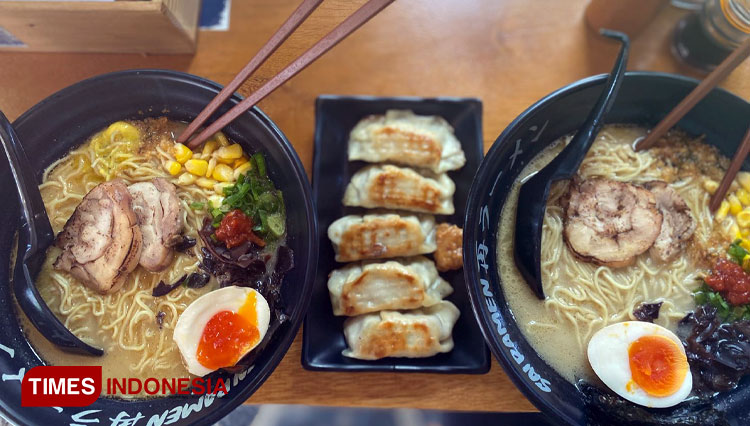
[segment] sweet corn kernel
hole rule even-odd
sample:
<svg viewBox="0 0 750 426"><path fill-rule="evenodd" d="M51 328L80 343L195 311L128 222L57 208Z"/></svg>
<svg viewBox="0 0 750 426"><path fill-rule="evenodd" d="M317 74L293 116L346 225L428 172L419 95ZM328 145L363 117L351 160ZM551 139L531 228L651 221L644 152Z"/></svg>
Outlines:
<svg viewBox="0 0 750 426"><path fill-rule="evenodd" d="M224 188L231 186L233 184L226 182L220 182L214 184L213 188L216 193L222 195L224 194Z"/></svg>
<svg viewBox="0 0 750 426"><path fill-rule="evenodd" d="M219 143L215 140L212 139L207 141L204 145L202 149L202 157L205 158L209 157L219 146Z"/></svg>
<svg viewBox="0 0 750 426"><path fill-rule="evenodd" d="M740 228L750 228L750 208L746 208L740 212L736 215L737 223Z"/></svg>
<svg viewBox="0 0 750 426"><path fill-rule="evenodd" d="M750 228L742 228L741 227L740 232L743 237L744 238L748 238L749 235L750 237Z"/></svg>
<svg viewBox="0 0 750 426"><path fill-rule="evenodd" d="M715 217L716 220L720 222L726 217L729 211L730 206L728 201L724 200L723 200L720 205L720 206L717 211Z"/></svg>
<svg viewBox="0 0 750 426"><path fill-rule="evenodd" d="M236 167L233 173L234 180L238 179L240 175L242 175L246 173L250 170L252 166L250 162L246 162Z"/></svg>
<svg viewBox="0 0 750 426"><path fill-rule="evenodd" d="M212 177L213 172L216 166L217 162L216 158L210 158L212 159L208 160L208 165L205 176L208 177Z"/></svg>
<svg viewBox="0 0 750 426"><path fill-rule="evenodd" d="M715 192L718 188L719 183L713 180L709 179L703 181L703 186L706 191L710 194L714 194Z"/></svg>
<svg viewBox="0 0 750 426"><path fill-rule="evenodd" d="M191 159L185 162L185 169L189 172L197 176L205 176L208 166L208 162L204 160Z"/></svg>
<svg viewBox="0 0 750 426"><path fill-rule="evenodd" d="M173 153L176 159L179 163L184 164L193 157L193 153L188 147L180 143L176 143L173 148Z"/></svg>
<svg viewBox="0 0 750 426"><path fill-rule="evenodd" d="M731 214L736 215L741 211L742 211L742 204L741 204L739 199L736 194L732 194L727 198L728 200L730 205L730 209L729 210Z"/></svg>
<svg viewBox="0 0 750 426"><path fill-rule="evenodd" d="M740 171L737 175L736 180L745 190L750 191L750 172Z"/></svg>
<svg viewBox="0 0 750 426"><path fill-rule="evenodd" d="M743 188L741 188L737 190L736 194L738 198L743 205L744 206L749 206L750 204L750 192L749 192Z"/></svg>
<svg viewBox="0 0 750 426"><path fill-rule="evenodd" d="M240 158L233 161L232 166L234 168L236 168L243 164L248 163L248 159L243 153L243 156Z"/></svg>
<svg viewBox="0 0 750 426"><path fill-rule="evenodd" d="M750 270L750 255L746 255L743 259L742 262L742 266L745 271L746 271Z"/></svg>
<svg viewBox="0 0 750 426"><path fill-rule="evenodd" d="M233 171L231 167L225 164L218 164L213 171L212 175L215 180L222 182L227 182L233 180Z"/></svg>
<svg viewBox="0 0 750 426"><path fill-rule="evenodd" d="M740 246L746 249L746 250L750 250L750 240L742 238L740 244Z"/></svg>
<svg viewBox="0 0 750 426"><path fill-rule="evenodd" d="M176 161L170 160L166 162L165 167L168 172L172 175L174 176L178 174L181 170L182 169L182 165Z"/></svg>
<svg viewBox="0 0 750 426"><path fill-rule="evenodd" d="M125 140L133 142L137 141L140 137L140 132L135 126L123 121L119 121L111 124L105 131L105 138L110 141Z"/></svg>
<svg viewBox="0 0 750 426"><path fill-rule="evenodd" d="M212 195L208 197L209 203L209 205L213 208L219 208L221 205L224 198L225 197L223 197L219 195Z"/></svg>
<svg viewBox="0 0 750 426"><path fill-rule="evenodd" d="M178 184L183 185L183 186L190 185L194 183L196 179L195 175L193 175L189 173L182 173L178 178L177 180Z"/></svg>
<svg viewBox="0 0 750 426"><path fill-rule="evenodd" d="M208 189L212 189L216 183L216 181L215 180L203 177L199 177L195 181L197 185L203 188Z"/></svg>
<svg viewBox="0 0 750 426"><path fill-rule="evenodd" d="M730 228L730 235L731 235L733 239L741 239L742 237L739 227L738 228L737 224L732 224Z"/></svg>
<svg viewBox="0 0 750 426"><path fill-rule="evenodd" d="M242 157L243 153L242 148L239 144L234 144L232 145L226 146L219 148L216 152L216 158L223 162L227 162L231 163L235 160Z"/></svg>
<svg viewBox="0 0 750 426"><path fill-rule="evenodd" d="M229 142L225 135L221 132L217 132L214 136L213 139L214 139L218 142L220 146L228 146Z"/></svg>

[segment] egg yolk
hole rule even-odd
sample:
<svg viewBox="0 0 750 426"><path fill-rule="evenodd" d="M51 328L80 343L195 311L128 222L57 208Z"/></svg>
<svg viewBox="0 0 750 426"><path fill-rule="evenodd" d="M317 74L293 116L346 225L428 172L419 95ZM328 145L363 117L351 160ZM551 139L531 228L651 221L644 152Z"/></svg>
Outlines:
<svg viewBox="0 0 750 426"><path fill-rule="evenodd" d="M629 345L629 363L633 382L650 395L661 397L670 395L679 390L689 370L686 357L681 351L676 342L666 336L653 335L640 337Z"/></svg>
<svg viewBox="0 0 750 426"><path fill-rule="evenodd" d="M256 298L256 292L250 292L243 304L237 312L227 311L220 311L210 318L204 329L197 349L196 356L199 363L208 369L216 369L235 365L246 351L258 343L260 335L257 325Z"/></svg>

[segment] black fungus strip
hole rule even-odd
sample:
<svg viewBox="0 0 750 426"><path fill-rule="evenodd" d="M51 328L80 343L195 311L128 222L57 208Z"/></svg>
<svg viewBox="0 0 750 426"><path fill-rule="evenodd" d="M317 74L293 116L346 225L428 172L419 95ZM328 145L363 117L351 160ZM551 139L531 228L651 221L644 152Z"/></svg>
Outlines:
<svg viewBox="0 0 750 426"><path fill-rule="evenodd" d="M694 313L688 315L679 323L678 334L684 344L693 377L693 388L696 393L704 395L709 395L715 392L727 391L735 388L742 377L750 374L750 321L746 320L737 321L732 323L722 323L715 307L704 305L697 307Z"/></svg>
<svg viewBox="0 0 750 426"><path fill-rule="evenodd" d="M183 235L181 238L173 247L176 251L181 252L185 252L196 245L197 242L195 238L188 236Z"/></svg>
<svg viewBox="0 0 750 426"><path fill-rule="evenodd" d="M659 302L655 303L642 303L632 312L635 318L640 321L649 322L653 323L659 316L659 312L663 302Z"/></svg>
<svg viewBox="0 0 750 426"><path fill-rule="evenodd" d="M648 426L701 426L705 425L726 426L730 425L724 413L714 407L710 399L691 398L671 408L652 409L636 405L613 393L603 390L584 381L579 381L577 386L584 396L587 418L587 424L591 426L595 425Z"/></svg>
<svg viewBox="0 0 750 426"><path fill-rule="evenodd" d="M210 275L207 273L202 271L200 272L190 274L185 282L186 287L195 289L204 287L208 283L210 279Z"/></svg>
<svg viewBox="0 0 750 426"><path fill-rule="evenodd" d="M183 275L177 280L171 284L166 284L163 280L158 283L156 287L152 291L152 297L160 297L165 295L169 293L182 284L185 279L186 279L187 275Z"/></svg>

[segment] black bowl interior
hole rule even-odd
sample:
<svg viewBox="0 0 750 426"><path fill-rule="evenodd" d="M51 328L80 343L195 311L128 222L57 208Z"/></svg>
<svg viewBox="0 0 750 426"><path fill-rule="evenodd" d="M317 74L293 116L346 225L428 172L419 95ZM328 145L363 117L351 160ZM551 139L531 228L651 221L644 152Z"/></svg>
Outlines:
<svg viewBox="0 0 750 426"><path fill-rule="evenodd" d="M283 192L287 209L288 244L294 253L295 267L284 278L282 297L290 319L277 330L250 370L236 375L218 373L228 381L228 394L215 398L175 396L132 402L101 397L90 407L56 409L20 407L20 382L4 375L0 384L0 410L10 419L18 424L58 424L77 423L71 417L91 409L84 418L107 424L122 411L133 417L140 413L144 423L171 410L179 419L176 424L212 424L251 396L279 363L296 335L308 305L317 263L317 222L308 180L301 162L285 136L265 114L256 108L238 118L225 129L226 134L252 152L261 151L266 155L270 177ZM166 116L173 120L191 121L222 87L217 84L185 73L157 70L134 70L103 75L78 83L51 96L30 109L14 122L14 127L40 180L44 168L95 133L116 120ZM15 311L12 306L8 267L13 236L19 225L20 210L15 187L5 157L0 161L0 199L4 206L0 214L0 220L7 225L0 232L0 282L6 283L0 290L0 305L7 307L0 311L0 320L5 326L0 329L0 348L9 350L0 353L0 369L10 376L44 364L27 341L19 326ZM242 99L234 95L214 118Z"/></svg>
<svg viewBox="0 0 750 426"><path fill-rule="evenodd" d="M606 76L600 75L576 82L547 96L529 108L507 127L488 152L474 180L467 207L464 237L464 269L474 310L491 350L514 382L537 407L561 424L585 424L587 420L583 397L576 387L561 377L539 357L521 333L509 308L502 290L502 278L498 274L496 258L498 221L509 190L524 166L551 142L578 129L601 92ZM696 80L674 75L644 72L631 72L626 75L615 104L607 119L608 123L630 123L652 127L698 84ZM726 91L717 89L713 91L679 122L678 127L693 135L705 135L707 143L717 146L724 155L731 157L747 129L750 104ZM736 390L718 395L713 402L714 406L725 413L731 424L745 424L750 414L750 382L746 379Z"/></svg>

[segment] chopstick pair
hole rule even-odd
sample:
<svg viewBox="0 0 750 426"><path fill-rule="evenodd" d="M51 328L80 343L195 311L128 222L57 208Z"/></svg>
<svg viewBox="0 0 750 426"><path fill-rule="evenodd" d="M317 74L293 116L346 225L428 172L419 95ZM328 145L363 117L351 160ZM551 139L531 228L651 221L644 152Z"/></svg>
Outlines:
<svg viewBox="0 0 750 426"><path fill-rule="evenodd" d="M325 53L381 11L395 0L370 0L362 6L335 28L263 85L191 139L191 137L205 122L257 69L307 18L322 2L322 0L304 0L300 5L256 54L187 127L178 138L178 142L184 143L191 148L197 147L240 115L248 110Z"/></svg>
<svg viewBox="0 0 750 426"><path fill-rule="evenodd" d="M663 119L654 128L644 139L636 143L634 149L638 151L652 147L657 141L695 106L704 97L750 55L750 38L738 47ZM716 211L746 158L750 152L750 126L733 157L729 167L717 189L713 195L709 204L710 211Z"/></svg>

